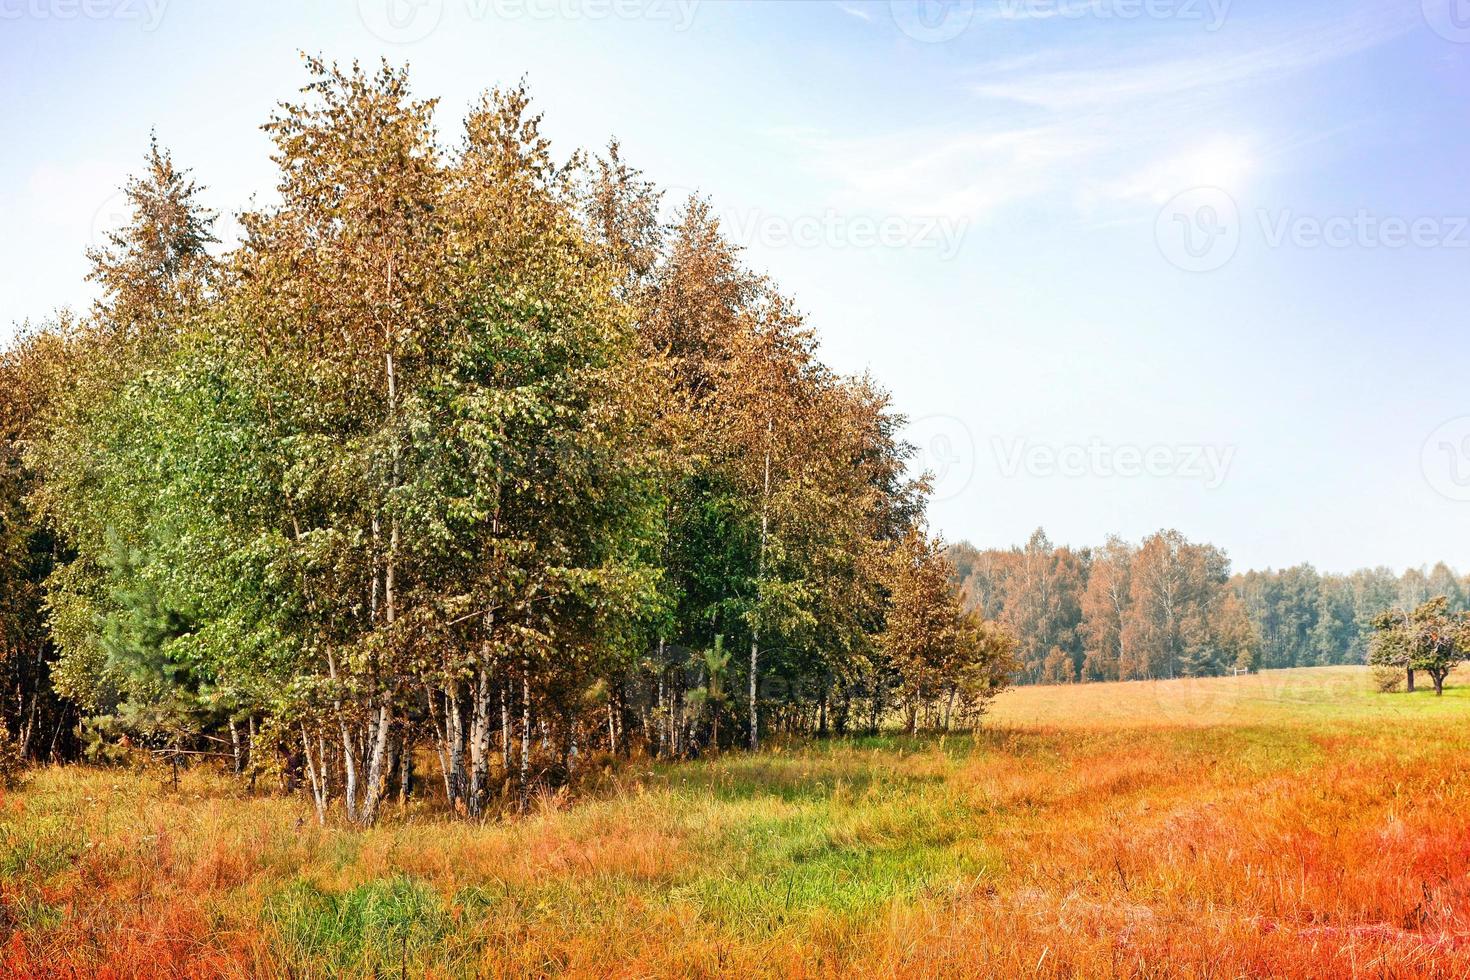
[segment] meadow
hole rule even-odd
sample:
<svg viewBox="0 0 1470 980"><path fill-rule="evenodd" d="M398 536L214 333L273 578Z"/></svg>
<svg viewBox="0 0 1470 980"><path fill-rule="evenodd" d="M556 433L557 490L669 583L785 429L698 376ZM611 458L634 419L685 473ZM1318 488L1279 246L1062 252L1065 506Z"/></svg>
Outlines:
<svg viewBox="0 0 1470 980"><path fill-rule="evenodd" d="M678 764L606 759L577 796L543 796L532 815L473 823L447 818L426 802L393 809L374 829L316 825L304 799L245 793L236 780L201 768L184 772L177 790L162 771L76 766L33 770L0 806L0 975L31 977L653 975L1168 977L1470 976L1470 677L1453 678L1447 693L1377 693L1365 668L1333 667L1214 679L1019 688L1001 695L978 735L910 739L898 736L796 743Z"/></svg>

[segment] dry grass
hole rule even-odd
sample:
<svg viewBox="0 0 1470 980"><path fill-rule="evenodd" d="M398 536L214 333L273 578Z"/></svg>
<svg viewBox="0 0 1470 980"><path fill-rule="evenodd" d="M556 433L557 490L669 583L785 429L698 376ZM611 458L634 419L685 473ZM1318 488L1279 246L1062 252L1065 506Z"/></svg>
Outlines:
<svg viewBox="0 0 1470 980"><path fill-rule="evenodd" d="M759 757L733 756L677 766L625 765L607 772L594 796L517 821L468 826L413 808L369 832L314 827L299 800L241 796L227 778L191 772L175 795L160 776L79 768L38 772L0 807L0 974L19 976L449 976L497 974L895 976L1470 976L1470 692L1377 695L1362 669L1327 668L1212 681L1020 689L999 700L990 729L974 739L879 739L795 746Z"/></svg>

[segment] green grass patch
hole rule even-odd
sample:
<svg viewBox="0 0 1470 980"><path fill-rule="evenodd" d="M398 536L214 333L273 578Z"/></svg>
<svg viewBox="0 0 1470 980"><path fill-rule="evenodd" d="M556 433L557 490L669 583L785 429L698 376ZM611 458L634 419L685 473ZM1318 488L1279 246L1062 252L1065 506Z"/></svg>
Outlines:
<svg viewBox="0 0 1470 980"><path fill-rule="evenodd" d="M297 976L322 974L327 976L392 975L406 971L411 975L421 975L427 964L442 965L445 941L453 922L437 893L423 883L399 875L391 879L366 883L339 895L323 891L304 879L297 879L267 901L263 913L267 927L274 935L277 954Z"/></svg>

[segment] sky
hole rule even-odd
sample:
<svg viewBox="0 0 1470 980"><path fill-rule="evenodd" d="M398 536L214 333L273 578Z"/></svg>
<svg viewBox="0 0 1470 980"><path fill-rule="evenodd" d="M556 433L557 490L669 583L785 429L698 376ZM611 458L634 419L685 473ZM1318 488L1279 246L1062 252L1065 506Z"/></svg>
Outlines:
<svg viewBox="0 0 1470 980"><path fill-rule="evenodd" d="M889 390L936 488L931 525L949 539L1009 547L1043 526L1053 541L1080 546L1172 528L1225 549L1238 570L1309 562L1326 571L1446 562L1470 572L1470 221L1470 3L1465 0L793 0L319 0L238 4L199 0L0 0L0 343L29 321L90 303L84 252L123 216L117 187L139 167L151 130L203 186L228 241L237 209L270 202L275 179L261 123L306 80L300 55L410 64L416 95L438 97L441 134L453 141L463 110L481 90L526 78L559 155L619 138L626 158L678 198L708 194L729 236L805 310L836 370L871 373Z"/></svg>

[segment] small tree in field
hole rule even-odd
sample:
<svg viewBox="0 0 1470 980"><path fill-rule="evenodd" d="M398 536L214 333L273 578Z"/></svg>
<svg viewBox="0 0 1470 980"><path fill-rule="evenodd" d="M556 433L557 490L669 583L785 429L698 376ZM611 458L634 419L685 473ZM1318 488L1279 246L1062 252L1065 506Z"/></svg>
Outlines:
<svg viewBox="0 0 1470 980"><path fill-rule="evenodd" d="M945 545L916 527L897 543L890 558L888 585L891 599L884 631L878 641L902 678L902 691L909 733L916 734L924 716L939 715L938 721L947 729L957 707L961 715L976 719L992 696L1005 686L1015 668L1014 640L1002 628L962 609L961 597L952 589L953 566L945 555Z"/></svg>
<svg viewBox="0 0 1470 980"><path fill-rule="evenodd" d="M730 654L724 650L722 634L716 634L713 647L702 654L698 663L704 674L704 684L690 693L687 700L697 709L708 707L710 721L709 747L717 751L719 747L719 728L720 716L728 699L726 692L725 679L730 660Z"/></svg>
<svg viewBox="0 0 1470 980"><path fill-rule="evenodd" d="M1410 662L1410 654L1407 641L1408 634L1409 614L1401 610L1391 610L1375 617L1371 622L1375 632L1370 640L1369 663L1378 671L1394 670L1404 673L1407 679L1407 689L1411 694L1414 690L1414 669ZM1387 690L1386 682L1379 680L1380 689Z"/></svg>
<svg viewBox="0 0 1470 980"><path fill-rule="evenodd" d="M1009 685L1013 676L1020 668L1016 653L1017 644L1014 637L1000 624L983 618L972 610L960 614L956 636L955 657L948 673L949 693L944 718L945 730L950 728L952 714L964 725L974 728L992 699Z"/></svg>
<svg viewBox="0 0 1470 980"><path fill-rule="evenodd" d="M1470 653L1470 614L1449 611L1447 597L1438 596L1421 604L1411 612L1397 610L1380 614L1371 622L1376 631L1370 650L1370 663L1376 666L1390 666L1405 670L1409 679L1408 690L1413 691L1412 677L1415 671L1422 670L1431 677L1437 696L1442 694L1444 681L1456 664Z"/></svg>

